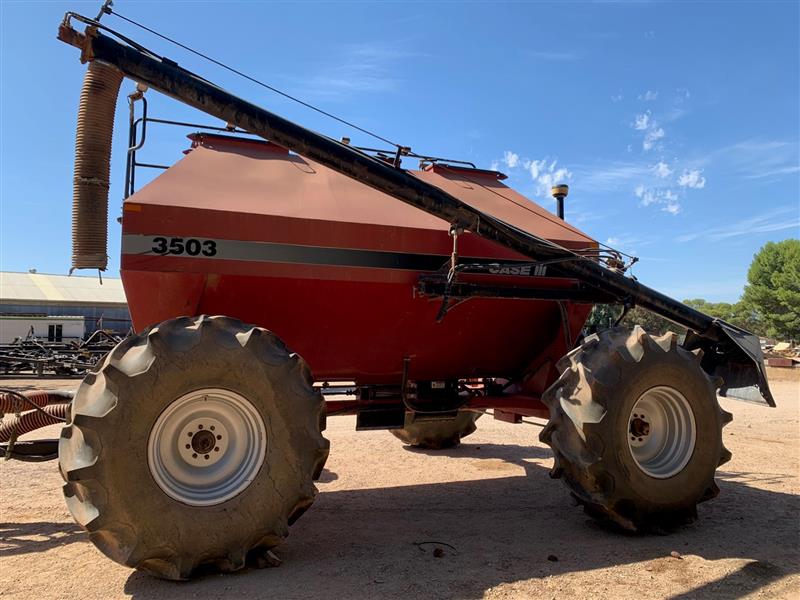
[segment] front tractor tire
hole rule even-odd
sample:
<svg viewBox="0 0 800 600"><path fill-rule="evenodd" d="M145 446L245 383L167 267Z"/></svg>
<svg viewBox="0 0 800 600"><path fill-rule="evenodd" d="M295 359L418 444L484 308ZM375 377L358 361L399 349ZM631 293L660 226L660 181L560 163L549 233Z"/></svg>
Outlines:
<svg viewBox="0 0 800 600"><path fill-rule="evenodd" d="M722 381L710 378L700 367L701 350L691 352L679 346L674 332L654 339L638 326L632 331L616 328L593 335L559 362L560 378L545 392L543 400L550 410L550 419L539 438L554 450L555 460L550 476L562 479L590 515L633 531L664 531L692 521L697 517L696 505L717 495L719 491L714 480L716 468L731 458L722 441L722 428L733 418L718 405L716 391Z"/></svg>
<svg viewBox="0 0 800 600"><path fill-rule="evenodd" d="M288 536L288 528L311 504L317 491L313 483L325 464L329 443L322 435L325 423L324 403L304 362L269 331L226 317L199 317L168 320L120 343L82 383L73 402L70 424L62 432L59 448L60 469L65 480L64 492L68 507L78 523L87 530L93 543L114 561L166 579L188 579L201 564L227 572L242 569L251 550L257 559Z"/></svg>
<svg viewBox="0 0 800 600"><path fill-rule="evenodd" d="M416 417L413 412L406 412L404 428L390 430L393 435L407 445L423 449L440 450L454 447L460 444L462 438L474 433L477 428L475 423L482 413L468 410L460 410L453 419L427 419Z"/></svg>

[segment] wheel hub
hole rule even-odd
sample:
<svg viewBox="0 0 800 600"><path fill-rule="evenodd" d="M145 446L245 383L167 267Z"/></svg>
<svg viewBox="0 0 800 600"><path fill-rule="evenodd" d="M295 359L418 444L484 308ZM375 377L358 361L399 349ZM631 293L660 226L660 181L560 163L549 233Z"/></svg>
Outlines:
<svg viewBox="0 0 800 600"><path fill-rule="evenodd" d="M214 434L207 430L202 430L193 435L191 446L194 451L201 454L206 454L214 449L216 440Z"/></svg>
<svg viewBox="0 0 800 600"><path fill-rule="evenodd" d="M650 424L636 414L633 414L634 418L631 422L630 427L630 432L631 436L636 438L646 436L649 434L650 428Z"/></svg>
<svg viewBox="0 0 800 600"><path fill-rule="evenodd" d="M643 393L632 408L629 419L627 440L632 457L639 468L649 476L660 479L666 479L679 473L688 463L693 453L696 440L696 426L693 412L689 403L682 393L670 386L657 386Z"/></svg>
<svg viewBox="0 0 800 600"><path fill-rule="evenodd" d="M266 431L263 420L253 405L240 394L227 390L207 388L188 393L172 402L161 414L152 429L148 441L148 466L155 481L166 494L183 503L195 506L207 506L221 503L242 492L252 481L264 462L266 451Z"/></svg>

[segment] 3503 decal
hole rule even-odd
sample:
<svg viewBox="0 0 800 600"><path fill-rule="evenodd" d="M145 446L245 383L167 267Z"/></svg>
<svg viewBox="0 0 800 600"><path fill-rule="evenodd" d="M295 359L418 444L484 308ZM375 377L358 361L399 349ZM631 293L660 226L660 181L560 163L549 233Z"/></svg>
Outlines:
<svg viewBox="0 0 800 600"><path fill-rule="evenodd" d="M217 255L217 245L215 240L205 240L193 238L187 238L173 237L169 238L163 237L154 237L152 240L153 245L151 249L154 253L161 255L177 255L200 256L211 257Z"/></svg>

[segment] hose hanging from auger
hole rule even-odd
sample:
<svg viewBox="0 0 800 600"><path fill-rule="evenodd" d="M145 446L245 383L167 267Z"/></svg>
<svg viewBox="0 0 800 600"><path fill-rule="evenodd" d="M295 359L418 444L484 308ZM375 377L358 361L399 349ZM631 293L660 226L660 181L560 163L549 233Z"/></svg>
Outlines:
<svg viewBox="0 0 800 600"><path fill-rule="evenodd" d="M116 102L123 78L122 72L110 65L97 61L91 61L84 77L80 98L77 126L73 183L72 234L72 270L90 268L105 270L107 266L108 197L109 189L111 149Z"/></svg>

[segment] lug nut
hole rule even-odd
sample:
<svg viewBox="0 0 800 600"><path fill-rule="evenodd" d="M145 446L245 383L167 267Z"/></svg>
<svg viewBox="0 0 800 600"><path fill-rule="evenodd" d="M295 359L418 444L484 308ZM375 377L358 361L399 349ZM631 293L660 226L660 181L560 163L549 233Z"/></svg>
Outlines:
<svg viewBox="0 0 800 600"><path fill-rule="evenodd" d="M192 456L192 458L197 458L198 455L195 453L193 453Z"/></svg>

